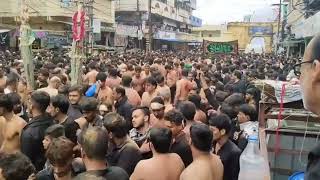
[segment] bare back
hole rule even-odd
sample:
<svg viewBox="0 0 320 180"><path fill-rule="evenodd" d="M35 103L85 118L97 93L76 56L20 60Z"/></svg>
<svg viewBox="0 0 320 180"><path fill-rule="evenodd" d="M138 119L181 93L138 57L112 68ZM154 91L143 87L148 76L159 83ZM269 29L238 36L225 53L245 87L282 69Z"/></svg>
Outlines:
<svg viewBox="0 0 320 180"><path fill-rule="evenodd" d="M2 129L2 137L4 137L3 142L0 149L1 152L10 153L14 153L20 151L20 138L22 130L25 126L27 124L23 119L18 116L14 115L12 119L10 120L6 120L5 122L4 129Z"/></svg>
<svg viewBox="0 0 320 180"><path fill-rule="evenodd" d="M180 180L222 180L223 178L223 165L219 157L215 155L211 154L211 155L204 158L198 159L193 161L183 172L180 177Z"/></svg>
<svg viewBox="0 0 320 180"><path fill-rule="evenodd" d="M192 90L193 86L192 82L189 82L191 81L184 79L182 79L177 82L177 86L176 99L182 101L183 101L187 100L187 96L189 95L190 90Z"/></svg>
<svg viewBox="0 0 320 180"><path fill-rule="evenodd" d="M184 168L184 166L183 162L180 157L176 154L171 153L169 154L163 154L152 158L147 160L140 161L136 167L133 174L131 175L130 180L179 180L180 175L182 172Z"/></svg>

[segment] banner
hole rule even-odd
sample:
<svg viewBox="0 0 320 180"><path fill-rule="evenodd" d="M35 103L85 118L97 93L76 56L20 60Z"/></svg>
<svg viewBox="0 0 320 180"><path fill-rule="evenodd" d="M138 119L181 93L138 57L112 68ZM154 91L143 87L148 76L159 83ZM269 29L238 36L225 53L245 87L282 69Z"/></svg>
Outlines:
<svg viewBox="0 0 320 180"><path fill-rule="evenodd" d="M238 52L238 41L222 42L213 42L204 40L203 45L204 54L205 53L222 54L237 54Z"/></svg>

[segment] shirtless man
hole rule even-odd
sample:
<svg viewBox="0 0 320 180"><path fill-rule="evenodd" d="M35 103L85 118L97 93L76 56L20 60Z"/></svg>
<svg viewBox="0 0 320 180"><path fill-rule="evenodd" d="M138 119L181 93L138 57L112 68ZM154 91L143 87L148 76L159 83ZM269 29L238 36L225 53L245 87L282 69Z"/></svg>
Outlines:
<svg viewBox="0 0 320 180"><path fill-rule="evenodd" d="M171 97L171 98L173 102L174 98L176 90L176 84L179 79L179 74L177 70L173 69L172 65L167 65L167 70L168 72L166 78L166 82L167 84L170 89Z"/></svg>
<svg viewBox="0 0 320 180"><path fill-rule="evenodd" d="M55 76L53 76L49 81L49 83L47 87L36 90L38 91L42 91L47 92L50 96L51 97L58 95L58 89L60 85L61 81L59 77Z"/></svg>
<svg viewBox="0 0 320 180"><path fill-rule="evenodd" d="M111 68L109 72L109 76L106 80L106 86L110 87L112 89L116 87L120 86L121 82L121 78L118 77L118 74L117 69L113 68L112 69Z"/></svg>
<svg viewBox="0 0 320 180"><path fill-rule="evenodd" d="M103 72L99 72L96 77L97 83L96 95L99 102L109 105L113 105L114 101L113 96L113 92L111 88L107 86L106 87L106 83L107 75Z"/></svg>
<svg viewBox="0 0 320 180"><path fill-rule="evenodd" d="M136 67L135 68L135 73L133 77L132 78L132 85L133 89L137 91L140 94L138 95L142 95L144 91L143 86L145 78L140 74L142 74L141 72L141 68L142 67L138 66Z"/></svg>
<svg viewBox="0 0 320 180"><path fill-rule="evenodd" d="M194 121L201 122L205 124L208 124L207 117L207 115L200 109L201 103L201 99L200 95L196 94L193 94L188 96L188 100L194 104L196 108L196 113L194 117Z"/></svg>
<svg viewBox="0 0 320 180"><path fill-rule="evenodd" d="M5 89L6 85L6 75L5 77L3 68L0 68L0 89L3 90Z"/></svg>
<svg viewBox="0 0 320 180"><path fill-rule="evenodd" d="M96 64L94 63L90 63L89 66L89 72L84 76L83 80L84 82L89 84L90 86L94 84L96 81L96 77L98 73L98 71L96 69Z"/></svg>
<svg viewBox="0 0 320 180"><path fill-rule="evenodd" d="M143 79L145 79L151 76L150 69L150 65L146 64L144 67L144 71L141 72L141 75Z"/></svg>
<svg viewBox="0 0 320 180"><path fill-rule="evenodd" d="M122 76L122 85L124 88L126 92L125 92L128 99L128 102L134 107L140 106L141 102L141 98L137 91L131 87L132 82L132 78L129 76Z"/></svg>
<svg viewBox="0 0 320 180"><path fill-rule="evenodd" d="M212 146L213 136L212 132L208 126L204 124L199 123L191 126L190 131L191 143L191 149L193 158L193 162L184 170L180 177L180 180L195 180L193 179L202 180L223 180L223 171L224 171L222 162L218 156L211 153Z"/></svg>
<svg viewBox="0 0 320 180"><path fill-rule="evenodd" d="M18 91L17 90L18 81L16 77L12 75L8 75L10 76L7 76L6 81L6 88L4 89L4 93L7 94L14 92Z"/></svg>
<svg viewBox="0 0 320 180"><path fill-rule="evenodd" d="M161 59L156 59L154 62L156 63L154 64L150 67L155 67L161 74L161 75L165 77L167 73L165 68L161 63Z"/></svg>
<svg viewBox="0 0 320 180"><path fill-rule="evenodd" d="M158 87L157 88L157 92L160 94L169 94L170 98L171 96L171 92L169 87L165 84L165 80L164 76L159 75L157 78Z"/></svg>
<svg viewBox="0 0 320 180"><path fill-rule="evenodd" d="M183 101L187 100L187 97L190 91L194 88L194 84L189 80L188 79L188 70L184 69L182 71L182 79L178 81L177 82L177 86L175 98L175 104L176 106L179 101Z"/></svg>
<svg viewBox="0 0 320 180"><path fill-rule="evenodd" d="M13 113L13 104L8 94L4 95L0 95L0 116L4 117L2 118L6 121L0 120L4 126L3 129L1 127L1 136L3 137L3 141L1 145L0 152L9 153L14 153L20 151L20 138L22 130L25 126L27 124L23 119Z"/></svg>
<svg viewBox="0 0 320 180"><path fill-rule="evenodd" d="M157 86L157 83L155 79L156 78L150 77L146 79L145 87L145 91L142 96L141 105L144 106L149 107L152 99L158 95L158 92L156 90Z"/></svg>
<svg viewBox="0 0 320 180"><path fill-rule="evenodd" d="M152 151L153 157L150 159L140 161L135 168L133 173L130 178L132 180L179 180L180 175L184 169L184 165L182 159L177 154L173 153L169 153L170 147L172 140L172 133L170 129L164 128L152 128L150 131L150 146Z"/></svg>

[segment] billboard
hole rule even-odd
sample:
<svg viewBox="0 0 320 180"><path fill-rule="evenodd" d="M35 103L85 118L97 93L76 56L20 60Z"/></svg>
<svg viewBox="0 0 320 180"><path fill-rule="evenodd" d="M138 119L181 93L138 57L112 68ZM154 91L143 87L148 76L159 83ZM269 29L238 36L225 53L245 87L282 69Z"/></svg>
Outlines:
<svg viewBox="0 0 320 180"><path fill-rule="evenodd" d="M272 35L273 33L273 31L272 26L251 26L253 27L249 27L249 34L250 36L263 35Z"/></svg>
<svg viewBox="0 0 320 180"><path fill-rule="evenodd" d="M222 42L216 42L206 41L206 39L203 43L203 47L204 53L222 54L237 54L238 52L238 41Z"/></svg>

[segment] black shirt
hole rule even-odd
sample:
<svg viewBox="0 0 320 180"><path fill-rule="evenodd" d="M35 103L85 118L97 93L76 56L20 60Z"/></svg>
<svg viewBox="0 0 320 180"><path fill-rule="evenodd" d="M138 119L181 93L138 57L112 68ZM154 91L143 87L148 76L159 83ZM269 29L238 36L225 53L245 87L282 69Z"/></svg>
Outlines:
<svg viewBox="0 0 320 180"><path fill-rule="evenodd" d="M83 116L82 115L81 109L79 105L70 105L67 113L68 117L69 122L70 121L73 121Z"/></svg>
<svg viewBox="0 0 320 180"><path fill-rule="evenodd" d="M186 135L183 131L175 140L171 147L170 152L178 154L181 158L185 166L186 167L192 163L193 159L191 149L189 145L187 140Z"/></svg>
<svg viewBox="0 0 320 180"><path fill-rule="evenodd" d="M238 177L240 169L240 165L239 160L241 153L241 151L236 144L235 144L230 140L228 140L220 149L217 154L218 155L219 155L222 162L224 166L224 174L223 179L226 180L238 180Z"/></svg>
<svg viewBox="0 0 320 180"><path fill-rule="evenodd" d="M53 168L51 167L44 169L38 173L37 172L36 179L37 180L55 180L54 175ZM78 173L79 174L83 172L85 172L85 168L83 164L80 164L74 161L75 162L72 162L71 176L74 177L76 177Z"/></svg>
<svg viewBox="0 0 320 180"><path fill-rule="evenodd" d="M108 167L107 169L103 170L93 170L82 173L77 176L74 180L87 180L93 177L102 177L107 180L129 180L129 176L128 175L122 168L116 167Z"/></svg>
<svg viewBox="0 0 320 180"><path fill-rule="evenodd" d="M49 115L45 113L45 114L35 117L30 121L27 124L23 129L22 131L20 141L21 139L21 152L27 156L31 161L35 167L37 171L38 171L42 170L44 165L46 161L45 155L45 151L42 142L44 138L45 134L45 130L50 126L54 124L54 120Z"/></svg>
<svg viewBox="0 0 320 180"><path fill-rule="evenodd" d="M320 178L320 144L319 144L313 149L312 149L308 156L308 159L307 170L305 174L305 179L308 180L319 180Z"/></svg>
<svg viewBox="0 0 320 180"><path fill-rule="evenodd" d="M126 171L128 175L131 175L133 172L137 164L142 158L141 153L138 146L137 145L134 141L128 138L122 145L117 147L111 148L112 151L111 152L107 154L107 160L110 165L120 167Z"/></svg>
<svg viewBox="0 0 320 180"><path fill-rule="evenodd" d="M65 136L69 139L74 143L77 144L77 130L80 129L80 128L79 124L74 121L73 121L68 118L67 120L60 124L64 126L65 130Z"/></svg>

